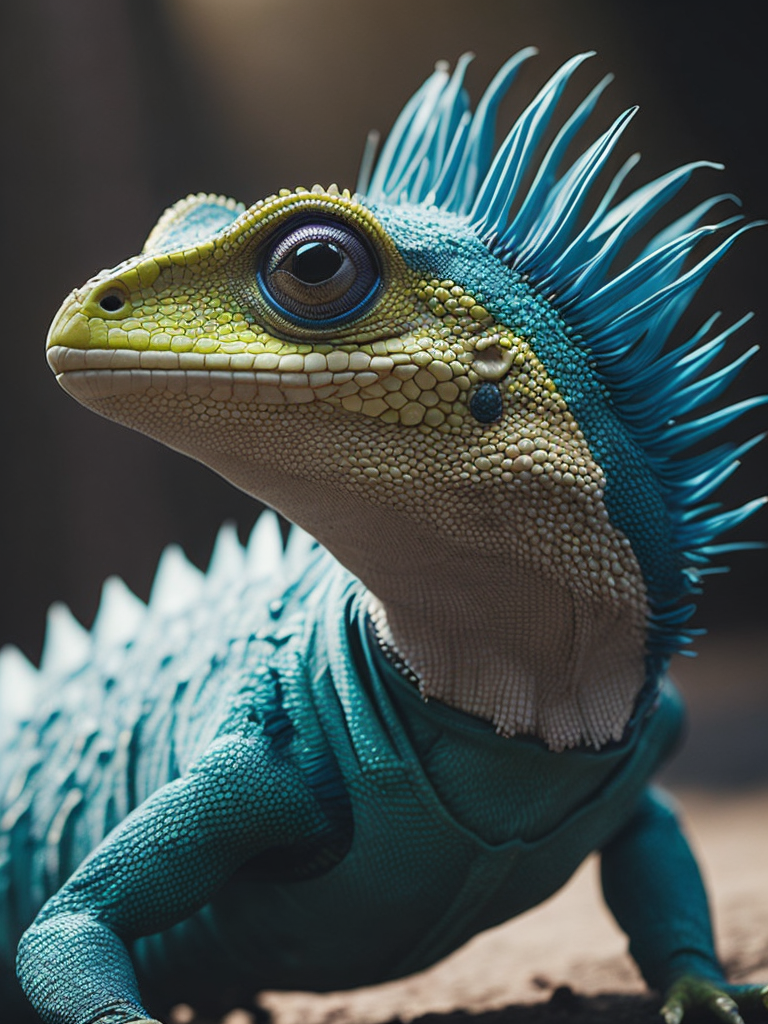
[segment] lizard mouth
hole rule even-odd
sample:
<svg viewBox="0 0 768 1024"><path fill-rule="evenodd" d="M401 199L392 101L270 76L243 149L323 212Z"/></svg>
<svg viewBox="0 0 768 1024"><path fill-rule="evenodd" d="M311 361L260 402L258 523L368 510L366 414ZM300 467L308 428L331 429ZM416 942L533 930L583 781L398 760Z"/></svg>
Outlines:
<svg viewBox="0 0 768 1024"><path fill-rule="evenodd" d="M52 345L47 352L47 359L59 382L68 393L84 403L131 394L146 394L150 391L192 395L219 401L233 400L275 405L302 404L332 398L357 375L352 371L338 372L326 371L306 373L258 369L259 357L239 353L236 366L232 357L216 353L208 355L198 353L123 349L81 349Z"/></svg>

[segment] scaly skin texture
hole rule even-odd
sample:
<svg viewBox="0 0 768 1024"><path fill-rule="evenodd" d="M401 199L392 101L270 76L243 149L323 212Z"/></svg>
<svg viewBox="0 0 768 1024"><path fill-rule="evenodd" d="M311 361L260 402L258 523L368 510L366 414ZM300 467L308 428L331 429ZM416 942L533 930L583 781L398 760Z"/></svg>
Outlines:
<svg viewBox="0 0 768 1024"><path fill-rule="evenodd" d="M60 610L53 614L33 707L11 720L0 775L0 986L23 1014L10 963L18 941L18 977L31 1005L50 1024L129 1024L185 1000L210 1013L249 1003L261 986L327 989L374 983L425 968L479 932L526 910L557 890L591 850L601 850L604 893L649 984L667 993L663 1015L672 1024L699 1007L738 1024L738 1007L766 1006L766 988L728 986L715 953L704 886L673 809L648 781L679 739L683 711L663 672L689 612L677 606L717 550L710 541L755 506L708 518L704 501L744 448L725 447L686 462L674 457L741 409L687 422L683 416L721 391L742 361L700 379L730 332L706 342L707 330L662 356L669 327L731 237L688 272L681 265L700 235L697 211L654 240L636 264L605 280L618 246L691 172L682 168L612 206L613 186L581 229L580 207L629 114L558 177L562 151L597 99L592 93L558 133L511 218L508 212L559 93L580 59L567 63L523 114L491 165L492 110L525 53L507 62L471 120L461 88L464 60L451 78L441 65L403 113L360 195L329 188L285 190L246 209L220 196L192 195L164 214L140 255L94 277L66 301L49 332L48 359L65 389L93 409L193 456L308 529L324 548L297 534L284 558L272 518L262 518L246 553L225 531L204 580L177 553L164 556L148 610L114 584L88 638ZM6 655L7 679L30 671Z"/></svg>
<svg viewBox="0 0 768 1024"><path fill-rule="evenodd" d="M406 266L390 236L362 204L348 196L300 191L259 202L210 244L162 255L151 252L88 284L62 312L51 331L48 353L65 389L105 415L140 429L208 463L312 532L366 584L386 611L387 631L430 695L491 719L504 733L535 732L556 747L620 738L644 679L645 593L639 566L625 537L612 524L603 503L604 476L566 403L534 352L530 312L517 330L500 323L459 283L416 274ZM364 229L383 267L381 295L353 331L335 331L332 344L278 336L287 327L253 291L253 268L264 245L297 217L322 217L330 212ZM502 382L505 410L498 423L480 424L470 413L470 397L487 381ZM479 651L471 638L484 628L489 601L504 602L510 629ZM110 315L98 303L119 294L123 305ZM436 608L425 589L439 588L444 600Z"/></svg>

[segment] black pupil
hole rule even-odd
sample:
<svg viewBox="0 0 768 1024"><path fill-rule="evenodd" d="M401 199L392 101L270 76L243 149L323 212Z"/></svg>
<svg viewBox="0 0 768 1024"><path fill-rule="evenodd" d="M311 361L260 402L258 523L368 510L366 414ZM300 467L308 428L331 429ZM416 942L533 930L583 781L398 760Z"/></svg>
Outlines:
<svg viewBox="0 0 768 1024"><path fill-rule="evenodd" d="M115 312L121 309L124 303L121 297L113 293L104 296L100 301L100 306L106 311Z"/></svg>
<svg viewBox="0 0 768 1024"><path fill-rule="evenodd" d="M291 272L300 281L307 284L317 284L331 279L339 270L343 262L343 254L337 246L329 242L313 241L302 245L297 249L293 257Z"/></svg>

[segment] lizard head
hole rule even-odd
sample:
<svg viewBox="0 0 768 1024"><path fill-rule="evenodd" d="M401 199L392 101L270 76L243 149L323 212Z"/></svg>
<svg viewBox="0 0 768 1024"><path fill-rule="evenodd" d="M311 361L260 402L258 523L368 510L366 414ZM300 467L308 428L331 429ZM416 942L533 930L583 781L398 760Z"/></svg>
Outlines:
<svg viewBox="0 0 768 1024"><path fill-rule="evenodd" d="M503 67L471 118L461 86L465 60L450 77L442 64L399 117L372 176L365 172L356 194L335 187L283 190L248 208L217 196L193 195L166 211L138 256L98 275L67 298L48 335L48 359L63 386L82 403L204 462L245 490L272 505L320 539L380 599L398 646L419 676L433 681L440 673L408 628L431 593L441 596L442 612L429 625L446 639L452 618L479 620L503 609L519 651L521 634L536 638L517 675L538 680L543 650L560 651L545 674L569 680L588 677L606 693L605 674L625 678L612 711L594 715L595 723L542 726L526 701L499 709L452 697L446 680L427 691L496 721L502 731L537 731L555 745L618 738L654 656L664 657L681 641L678 599L689 588L718 524L687 526L692 499L734 462L735 450L677 477L664 466L690 440L665 407L691 378L701 400L708 383L688 376L692 358L699 374L720 342L699 337L670 357L659 354L681 309L714 260L712 254L684 274L680 266L702 233L699 211L659 237L639 260L613 279L608 270L622 244L693 170L685 167L610 206L616 181L584 224L583 201L632 112L622 117L565 172L558 171L566 147L595 104L600 86L579 107L549 146L526 193L519 189L560 93L580 58L567 63L524 113L491 162L494 108L526 51ZM498 675L507 653L503 652L478 675Z"/></svg>

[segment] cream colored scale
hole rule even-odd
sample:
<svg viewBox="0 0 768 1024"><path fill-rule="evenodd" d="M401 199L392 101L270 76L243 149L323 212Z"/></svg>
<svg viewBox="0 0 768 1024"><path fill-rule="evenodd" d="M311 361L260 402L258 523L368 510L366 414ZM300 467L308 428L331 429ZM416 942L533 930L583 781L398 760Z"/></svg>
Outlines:
<svg viewBox="0 0 768 1024"><path fill-rule="evenodd" d="M244 490L272 505L317 537L369 588L371 607L382 638L418 676L422 693L492 721L502 734L527 733L542 737L553 749L620 738L644 679L644 644L647 608L640 569L626 538L611 526L603 501L604 479L577 424L535 354L536 338L520 338L493 318L458 282L421 279L404 264L394 244L369 211L345 192L281 192L246 211L214 240L178 252L145 254L95 278L67 300L50 332L48 356L64 387L86 406L198 458ZM358 321L336 332L286 325L257 292L253 253L297 211L343 218L365 234L383 269L383 286L374 304ZM478 383L496 380L503 391L503 415L499 423L479 424L469 412L469 397ZM147 241L161 240L173 209ZM116 296L114 313L99 305L105 295Z"/></svg>

